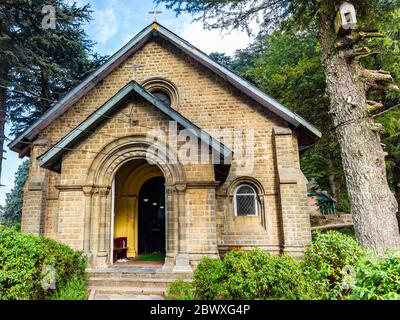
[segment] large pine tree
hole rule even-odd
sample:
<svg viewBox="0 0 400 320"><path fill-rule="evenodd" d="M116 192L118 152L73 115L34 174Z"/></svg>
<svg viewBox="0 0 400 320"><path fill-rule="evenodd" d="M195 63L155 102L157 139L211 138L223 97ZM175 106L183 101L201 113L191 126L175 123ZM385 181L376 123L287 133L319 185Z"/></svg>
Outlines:
<svg viewBox="0 0 400 320"><path fill-rule="evenodd" d="M321 59L325 74L327 91L330 97L330 112L339 143L357 238L360 243L381 253L388 248L400 248L400 237L396 215L398 204L388 184L385 163L385 153L382 147L380 133L382 126L373 120L373 113L384 106L385 99L376 102L369 100L370 91L382 93L377 97L385 96L382 92L398 91L398 87L392 84L393 78L384 70L371 70L364 67L362 60L374 54L368 47L367 39L383 36L371 28L371 17L375 20L383 19L399 8L399 0L351 0L356 8L361 28L346 35L337 35L334 28L334 20L338 6L345 1L341 0L189 0L156 0L167 4L167 8L174 8L178 13L186 11L198 16L208 28L239 28L248 29L252 20L259 21L264 32L269 32L289 17L294 18L305 27L316 29L321 49Z"/></svg>
<svg viewBox="0 0 400 320"><path fill-rule="evenodd" d="M75 3L71 5L62 0L0 0L0 136L4 137L4 128L6 120L12 123L12 133L17 134L21 132L47 110L51 106L52 102L58 100L63 94L74 86L97 67L104 59L91 53L93 44L82 29L83 24L89 21L91 12L89 6L78 7ZM1 175L1 164L5 139L0 140L0 177ZM49 14L55 12L55 20L53 20ZM52 21L56 23L52 26Z"/></svg>

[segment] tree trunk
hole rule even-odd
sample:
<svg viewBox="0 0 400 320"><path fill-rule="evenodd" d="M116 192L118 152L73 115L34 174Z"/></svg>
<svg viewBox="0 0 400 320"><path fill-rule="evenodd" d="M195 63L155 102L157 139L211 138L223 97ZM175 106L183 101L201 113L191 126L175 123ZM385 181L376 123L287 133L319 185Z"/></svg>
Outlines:
<svg viewBox="0 0 400 320"><path fill-rule="evenodd" d="M376 123L369 117L365 83L361 81L359 76L361 69L360 63L346 57L345 51L335 49L336 35L333 28L333 19L335 11L331 2L327 0L325 4L326 8L321 8L318 19L322 52L322 61L326 75L327 87L331 100L330 112L332 116L341 150L344 171L352 210L353 220L356 236L359 243L380 253L389 248L400 249L400 236L396 216L398 206L394 196L390 189L387 181L384 155L379 134L376 130Z"/></svg>
<svg viewBox="0 0 400 320"><path fill-rule="evenodd" d="M393 178L393 183L395 196L398 204L400 204L400 161L398 161L395 159L394 159ZM397 217L399 228L399 233L400 231L400 211L398 208Z"/></svg>

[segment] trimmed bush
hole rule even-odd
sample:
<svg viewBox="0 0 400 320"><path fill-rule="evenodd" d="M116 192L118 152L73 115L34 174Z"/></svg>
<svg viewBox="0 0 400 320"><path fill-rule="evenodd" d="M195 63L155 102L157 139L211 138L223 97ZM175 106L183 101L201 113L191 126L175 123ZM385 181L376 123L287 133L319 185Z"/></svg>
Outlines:
<svg viewBox="0 0 400 320"><path fill-rule="evenodd" d="M255 249L251 251L237 250L228 252L223 260L219 260L206 258L201 261L194 274L195 297L198 299L221 299L244 300L256 299L271 300L286 300L309 299L315 298L312 286L307 281L302 272L300 264L297 260L286 255L273 257L268 253L259 249Z"/></svg>
<svg viewBox="0 0 400 320"><path fill-rule="evenodd" d="M286 255L272 257L267 253L258 249L251 251L236 250L228 252L223 260L204 258L198 266L194 274L194 293L188 284L177 283L173 288L170 295L171 299L237 299L295 300L302 299L349 299L400 300L400 251L390 252L385 257L380 257L362 248L352 237L336 231L330 231L325 233L316 233L312 243L306 249L304 258L299 261Z"/></svg>
<svg viewBox="0 0 400 320"><path fill-rule="evenodd" d="M57 290L64 291L70 286L69 282L72 281L76 285L78 280L82 282L85 276L85 271L87 263L86 259L82 253L74 251L67 246L46 238L29 235L20 233L8 228L0 227L0 300L7 300L36 299L48 299L57 294ZM55 278L55 289L52 284ZM82 285L80 290L83 292Z"/></svg>
<svg viewBox="0 0 400 320"><path fill-rule="evenodd" d="M354 271L354 277L350 284L352 288L351 293L348 297L348 299L361 300L400 300L400 251L392 251L394 252L389 252L383 257L379 257L373 254L368 255L359 261L356 265Z"/></svg>
<svg viewBox="0 0 400 320"><path fill-rule="evenodd" d="M198 265L194 273L194 277L195 297L200 299L207 300L213 300L227 299L228 294L222 284L223 281L225 281L226 277L223 260L216 259L212 259L208 257L204 257Z"/></svg>
<svg viewBox="0 0 400 320"><path fill-rule="evenodd" d="M348 236L336 231L329 231L325 233L315 233L313 241L306 249L302 264L306 277L313 279L315 290L321 293L320 299L330 299L341 298L341 294L347 294L341 288L344 276L346 276L348 267L354 266L360 259L366 255L366 250L361 247L355 240Z"/></svg>
<svg viewBox="0 0 400 320"><path fill-rule="evenodd" d="M190 282L186 282L182 280L175 280L170 286L167 292L166 297L167 300L194 300L193 290L193 286Z"/></svg>

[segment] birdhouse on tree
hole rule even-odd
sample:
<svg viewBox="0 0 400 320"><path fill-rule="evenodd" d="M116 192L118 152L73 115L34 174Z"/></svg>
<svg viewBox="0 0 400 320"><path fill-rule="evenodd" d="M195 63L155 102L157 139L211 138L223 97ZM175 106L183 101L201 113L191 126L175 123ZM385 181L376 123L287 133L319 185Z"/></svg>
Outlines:
<svg viewBox="0 0 400 320"><path fill-rule="evenodd" d="M357 25L356 11L354 5L351 5L353 4L347 2L343 2L338 8L335 19L334 23L335 25L335 30L337 34L343 34L348 33L352 30L356 29Z"/></svg>

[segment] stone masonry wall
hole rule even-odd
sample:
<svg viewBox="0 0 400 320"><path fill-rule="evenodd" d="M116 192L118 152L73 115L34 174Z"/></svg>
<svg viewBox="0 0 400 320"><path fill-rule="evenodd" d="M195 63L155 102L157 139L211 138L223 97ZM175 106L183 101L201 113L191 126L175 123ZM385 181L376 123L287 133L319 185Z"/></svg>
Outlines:
<svg viewBox="0 0 400 320"><path fill-rule="evenodd" d="M301 182L285 190L280 186L273 128L288 128L287 124L281 119L239 92L220 78L163 40L153 40L145 45L93 89L62 116L56 120L41 133L48 139L48 145L54 144L114 95L134 77L137 82L142 83L151 78L163 78L174 84L178 90L179 102L175 108L195 124L211 134L229 147L234 149L234 142L221 140L218 134L213 134L214 130L231 129L242 130L254 127L255 144L253 169L246 172L240 171L239 159L236 152L229 175L225 183L215 189L187 189L186 194L186 203L192 215L188 219L188 235L190 252L208 251L215 241L221 249L228 249L233 246L242 246L247 247L260 246L272 252L279 252L284 245L284 239L290 240L291 245L303 245L309 241L308 229L310 223L301 215L292 217L291 213L282 218L282 206L291 205L291 212L303 212L303 198L306 205L306 194ZM75 147L78 151L67 153L63 159L61 175L54 173L45 173L49 176L44 207L43 233L69 244L76 248L81 247L83 228L84 196L82 189L91 163L96 154L106 145L118 137L139 133L144 134L156 127L166 130L168 121L164 114L139 99L133 99L110 119L105 121L98 129L98 133L91 135ZM228 192L230 185L240 176L246 176L256 179L262 187L262 210L259 217L234 217L231 196ZM24 230L29 232L28 219L37 219L38 204L34 204L44 198L42 194L28 190L25 195L23 222ZM187 181L214 182L213 166L207 165L202 166L193 165L184 167ZM289 149L282 149L282 159L289 158L293 167L299 168L296 137L291 135L293 142ZM36 161L31 161L30 180L43 176L43 169L38 169ZM286 219L295 219L295 225L285 231L284 226L288 223ZM44 150L33 147L31 158L40 155ZM126 114L132 114L132 118L139 122L132 126ZM283 193L292 198L292 203L286 204ZM141 65L133 74L132 64ZM293 240L287 230L293 231ZM212 233L217 229L216 240ZM201 242L208 237L209 242ZM63 188L57 188L60 184Z"/></svg>

